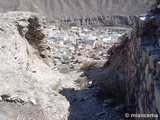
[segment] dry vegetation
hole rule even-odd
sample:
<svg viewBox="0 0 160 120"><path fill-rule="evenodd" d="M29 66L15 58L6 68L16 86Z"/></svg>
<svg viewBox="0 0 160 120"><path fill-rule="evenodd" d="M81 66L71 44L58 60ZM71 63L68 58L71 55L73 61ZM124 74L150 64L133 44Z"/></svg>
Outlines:
<svg viewBox="0 0 160 120"><path fill-rule="evenodd" d="M78 70L83 71L88 70L95 67L102 67L104 65L105 61L84 61L80 67L80 69Z"/></svg>
<svg viewBox="0 0 160 120"><path fill-rule="evenodd" d="M80 69L82 71L89 70L91 68L96 67L97 63L93 61L84 61L81 66Z"/></svg>

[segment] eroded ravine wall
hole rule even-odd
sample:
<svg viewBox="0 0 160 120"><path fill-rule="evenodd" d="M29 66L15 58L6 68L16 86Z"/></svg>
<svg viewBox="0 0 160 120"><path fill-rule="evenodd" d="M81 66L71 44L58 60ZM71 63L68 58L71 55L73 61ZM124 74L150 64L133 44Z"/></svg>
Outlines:
<svg viewBox="0 0 160 120"><path fill-rule="evenodd" d="M110 56L105 66L103 71L105 74L101 80L104 84L106 88L111 88L109 89L117 98L120 97L125 100L126 108L133 114L159 114L160 112L160 46L160 8L152 8L147 15L143 16L137 17L137 23L135 27L131 33L126 33L123 37L119 38L119 42L112 47L108 52ZM113 80L114 77L117 80ZM113 87L117 85L119 87Z"/></svg>

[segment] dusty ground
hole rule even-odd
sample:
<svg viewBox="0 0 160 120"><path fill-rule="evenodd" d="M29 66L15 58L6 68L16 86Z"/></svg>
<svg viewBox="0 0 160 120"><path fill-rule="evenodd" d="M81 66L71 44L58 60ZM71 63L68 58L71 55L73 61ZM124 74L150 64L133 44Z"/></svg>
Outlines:
<svg viewBox="0 0 160 120"><path fill-rule="evenodd" d="M29 104L22 105L14 104L16 103L11 103L3 101L1 102L0 103L0 120L46 120L46 117L45 119L44 114L41 108L37 106L33 106Z"/></svg>
<svg viewBox="0 0 160 120"><path fill-rule="evenodd" d="M57 100L60 100L62 94L66 99L61 99L61 102L56 103L58 104L61 103L65 103L69 102L69 107L68 111L69 113L67 117L66 115L66 120L119 120L123 120L123 115L117 113L113 111L113 108L103 106L104 100L97 97L97 91L99 91L99 86L97 85L81 85L81 86L76 82L75 81L80 77L78 76L82 76L82 72L73 71L67 74L59 74L61 77L61 82L59 86L58 88L57 86L57 91L59 91L59 93L57 92L54 93L55 97L55 99L57 95ZM13 103L4 101L0 101L0 120L49 120L45 116L44 112L44 108L38 105L33 105L29 103L22 105L23 104ZM49 108L54 106L47 106L49 107L45 109L48 110L53 110ZM57 118L56 120L63 120L65 119L61 119ZM93 73L91 72L87 75L91 74L94 74L94 70ZM54 116L54 112L52 115ZM53 72L56 73L56 72L57 71ZM59 95L60 92L61 95Z"/></svg>

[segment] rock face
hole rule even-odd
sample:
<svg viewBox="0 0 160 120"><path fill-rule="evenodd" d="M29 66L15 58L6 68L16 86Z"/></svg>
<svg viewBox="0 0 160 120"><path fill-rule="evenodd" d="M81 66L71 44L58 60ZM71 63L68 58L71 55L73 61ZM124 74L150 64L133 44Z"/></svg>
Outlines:
<svg viewBox="0 0 160 120"><path fill-rule="evenodd" d="M61 22L61 24L63 24L71 26L80 26L89 25L94 26L98 25L113 26L133 26L131 25L135 24L136 17L134 16L114 15L116 16L103 16L87 17L71 18L64 18L60 20Z"/></svg>
<svg viewBox="0 0 160 120"><path fill-rule="evenodd" d="M160 90L159 88L160 86L159 78L160 50L159 38L160 34L159 30L160 26L160 10L158 6L152 9L151 9L149 14L137 18L137 22L136 26L132 32L127 34L120 38L118 43L113 46L109 51L110 58L104 67L104 71L102 71L100 75L104 77L100 79L105 86L107 88L118 98L122 95L122 99L127 103L125 104L135 111L129 111L132 113L151 114L155 115L151 117L158 118L160 111L160 103L159 105L160 97ZM113 89L108 86L115 86Z"/></svg>
<svg viewBox="0 0 160 120"><path fill-rule="evenodd" d="M100 1L94 0L60 0L62 1L56 0L35 0L37 1L29 0L1 0L0 5L0 11L2 12L15 11L26 11L35 12L45 16L51 21L59 20L72 24L70 25L75 25L75 23L80 24L87 25L85 24L97 25L102 24L111 24L115 23L115 22L124 20L122 26L125 22L125 26L127 21L132 21L132 19L128 16L133 16L141 14L148 12L147 11L155 0L135 0L137 1L129 0L98 0ZM104 18L105 16L105 23L102 22ZM119 25L118 23L114 25ZM107 20L111 20L110 22ZM110 18L106 19L108 17Z"/></svg>
<svg viewBox="0 0 160 120"><path fill-rule="evenodd" d="M0 47L0 63L1 61L0 68L0 97L5 101L21 104L37 106L35 114L43 113L38 118L38 119L42 120L64 119L68 115L67 111L69 104L63 101L65 98L59 95L54 95L54 89L60 82L59 75L54 73L51 69L54 64L54 60L52 60L49 46L47 45L46 36L44 31L45 25L45 19L41 18L38 14L26 12L11 12L4 14L0 15L1 16L0 23L0 38L1 42ZM11 107L11 111L15 111L15 114L19 114L22 115L21 119L27 119L23 116L27 116L31 113L23 111L25 107L19 108L22 111L16 111L12 109L18 107ZM5 107L0 108L0 115L5 111ZM9 119L16 118L10 114L8 114L7 117ZM36 119L35 116L34 115L32 119ZM26 107L26 110L27 111L28 107Z"/></svg>

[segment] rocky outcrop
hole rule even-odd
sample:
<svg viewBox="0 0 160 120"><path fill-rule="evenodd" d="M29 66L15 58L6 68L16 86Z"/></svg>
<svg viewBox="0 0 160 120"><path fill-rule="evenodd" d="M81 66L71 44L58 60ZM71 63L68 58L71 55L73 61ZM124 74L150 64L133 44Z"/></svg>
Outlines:
<svg viewBox="0 0 160 120"><path fill-rule="evenodd" d="M71 26L85 26L87 25L90 26L88 25L92 26L96 26L100 25L105 26L133 26L131 25L135 24L136 18L135 16L123 16L117 15L115 16L103 16L91 17L87 17L71 18L64 18L60 20L61 22L61 24L63 24Z"/></svg>
<svg viewBox="0 0 160 120"><path fill-rule="evenodd" d="M51 53L49 45L47 43L47 35L46 37L44 29L45 27L45 22L46 22L45 18L42 18L42 20L38 19L38 18L33 16L33 17L28 18L27 22L29 23L26 25L24 25L23 20L20 20L24 18L23 17L22 15L21 18L16 21L17 23L18 30L20 35L25 38L30 45L35 49L38 54L50 68L53 68L54 62L54 61L51 57ZM11 14L13 15L15 13L12 12ZM16 16L17 14L17 12L15 12ZM20 12L19 15L21 14Z"/></svg>
<svg viewBox="0 0 160 120"><path fill-rule="evenodd" d="M136 109L136 113L146 114L146 113L150 114L159 115L160 111L159 100L160 102L159 95L160 95L159 88L159 78L158 74L159 70L158 64L159 66L159 56L160 52L159 43L159 29L160 25L159 24L160 20L159 18L160 14L160 10L157 6L157 8L153 8L149 14L145 16L139 16L140 20L138 22L139 24L135 30L135 32L132 32L132 36L131 37L128 41L130 42L129 43L126 62L125 69L125 73L126 79L125 77L126 94L127 92L126 99L127 105L134 104ZM158 119L156 115L153 117Z"/></svg>
<svg viewBox="0 0 160 120"><path fill-rule="evenodd" d="M8 110L13 112L10 115L9 112L5 112L6 108L1 106L0 113L0 120L2 115L3 117L11 120L14 119L23 119L56 120L65 119L68 113L69 103L65 99L65 98L60 95L55 91L61 83L59 76L63 79L62 75L60 73L54 72L50 69L54 66L54 60L52 60L49 45L48 47L45 32L45 19L34 13L24 12L11 12L4 14L0 15L1 19L0 20L0 38L1 42L0 47L0 91L0 99L4 102L4 106L8 106ZM5 103L4 101L15 103L22 105L23 103L24 107L19 106L15 104L14 105ZM30 110L28 109L34 109L34 112L31 116L33 118L26 118L26 116L30 116ZM19 109L18 111L13 109ZM40 115L36 117L39 113Z"/></svg>
<svg viewBox="0 0 160 120"><path fill-rule="evenodd" d="M121 98L126 104L127 111L132 114L137 114L137 120L140 113L142 115L149 114L154 115L149 117L143 116L142 120L143 119L158 119L160 112L160 103L159 105L160 97L160 91L159 87L160 85L159 81L160 77L159 78L160 50L159 38L160 34L159 30L160 26L160 10L159 5L151 10L147 15L139 16L137 20L137 24L131 33L126 34L120 38L119 37L119 42L114 45L108 52L110 56L103 69L96 77L102 82L106 89L106 93L111 95L116 98Z"/></svg>

